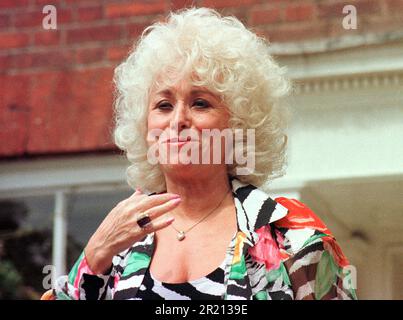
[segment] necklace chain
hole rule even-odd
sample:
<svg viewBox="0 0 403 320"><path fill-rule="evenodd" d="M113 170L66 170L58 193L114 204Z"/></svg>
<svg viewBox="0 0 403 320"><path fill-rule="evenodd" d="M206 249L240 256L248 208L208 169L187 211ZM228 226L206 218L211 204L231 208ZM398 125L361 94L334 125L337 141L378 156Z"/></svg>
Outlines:
<svg viewBox="0 0 403 320"><path fill-rule="evenodd" d="M187 233L203 221L209 216L218 208L219 208L222 203L228 194L231 190L231 188L225 195L218 205L200 220L197 222L192 226L186 230L179 230L172 225L174 224L171 224L172 228L177 232L177 237L178 241L182 241L185 237L186 233Z"/></svg>

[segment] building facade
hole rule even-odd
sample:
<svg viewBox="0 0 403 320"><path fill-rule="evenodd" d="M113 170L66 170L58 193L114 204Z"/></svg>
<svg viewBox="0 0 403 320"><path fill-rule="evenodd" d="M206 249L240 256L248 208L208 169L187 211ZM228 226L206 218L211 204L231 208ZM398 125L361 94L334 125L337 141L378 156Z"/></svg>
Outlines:
<svg viewBox="0 0 403 320"><path fill-rule="evenodd" d="M169 11L192 5L213 7L224 14L235 15L250 28L270 41L272 53L282 66L286 66L294 85L293 93L287 102L292 114L289 136L287 175L270 183L271 197L286 196L298 199L309 205L333 231L356 271L358 298L363 299L403 299L403 27L400 13L403 9L403 0L372 0L345 1L315 0L293 1L225 0L213 1L73 1L67 0L53 1L53 8L45 8L46 1L22 0L18 1L2 1L0 5L0 141L0 218L1 226L0 266L7 260L20 271L20 284L40 289L47 274L41 267L48 264L56 267L55 275L65 273L96 227L117 202L127 197L131 192L125 180L125 172L128 162L112 141L113 70L125 57L137 38L148 24L163 18ZM38 275L29 283L23 262L11 253L13 249L35 257ZM52 22L46 19L54 10L57 16L56 29L45 29ZM30 251L24 251L28 243L38 243Z"/></svg>

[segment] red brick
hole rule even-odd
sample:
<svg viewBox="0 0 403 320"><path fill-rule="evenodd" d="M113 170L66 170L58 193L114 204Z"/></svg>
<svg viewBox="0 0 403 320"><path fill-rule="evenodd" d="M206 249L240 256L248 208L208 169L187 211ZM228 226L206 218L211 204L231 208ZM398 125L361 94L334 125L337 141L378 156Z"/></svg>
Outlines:
<svg viewBox="0 0 403 320"><path fill-rule="evenodd" d="M50 63L52 59L51 57L52 53L29 53L25 54L19 54L14 57L13 62L13 66L16 68L21 69L35 67L49 67L49 61Z"/></svg>
<svg viewBox="0 0 403 320"><path fill-rule="evenodd" d="M401 15L401 14L403 11L403 0L387 0L387 6L389 10L390 14L397 14Z"/></svg>
<svg viewBox="0 0 403 320"><path fill-rule="evenodd" d="M1 0L0 3L0 8L13 8L17 7L26 6L29 4L29 0Z"/></svg>
<svg viewBox="0 0 403 320"><path fill-rule="evenodd" d="M35 2L36 4L45 6L46 5L55 5L57 9L59 3L60 4L64 1L62 0L36 0Z"/></svg>
<svg viewBox="0 0 403 320"><path fill-rule="evenodd" d="M77 18L79 22L88 21L98 20L102 19L103 15L103 10L102 6L92 6L94 7L89 7L79 8L77 14L78 18Z"/></svg>
<svg viewBox="0 0 403 320"><path fill-rule="evenodd" d="M150 24L134 23L126 24L126 26L128 37L131 40L136 38L141 35L144 30L147 26L151 24L151 21Z"/></svg>
<svg viewBox="0 0 403 320"><path fill-rule="evenodd" d="M291 5L286 8L285 11L285 20L290 22L295 21L303 21L310 20L314 17L315 7L315 6L311 4L307 4L305 5L299 5L295 6Z"/></svg>
<svg viewBox="0 0 403 320"><path fill-rule="evenodd" d="M74 63L74 53L70 50L59 50L55 51L51 51L36 53L27 53L19 54L12 56L12 68L22 69L25 68L37 68L41 67L48 68L60 68L67 69L71 67Z"/></svg>
<svg viewBox="0 0 403 320"><path fill-rule="evenodd" d="M165 1L159 0L152 0L154 1L122 3L118 4L115 3L106 5L106 15L108 18L127 17L133 16L154 14L161 13L165 12L166 8L166 4Z"/></svg>
<svg viewBox="0 0 403 320"><path fill-rule="evenodd" d="M202 6L214 8L236 7L243 6L247 6L259 3L259 1L255 0L205 0L201 1L201 6Z"/></svg>
<svg viewBox="0 0 403 320"><path fill-rule="evenodd" d="M107 56L108 60L113 61L121 61L129 54L130 46L121 46L117 47L114 47L108 48L107 52Z"/></svg>
<svg viewBox="0 0 403 320"><path fill-rule="evenodd" d="M29 142L27 150L31 153L68 152L98 150L113 148L111 136L112 118L112 95L113 91L112 84L113 69L93 69L91 70L48 73L37 75L37 80L33 89L32 105L33 107L32 118L41 119L35 123L31 122Z"/></svg>
<svg viewBox="0 0 403 320"><path fill-rule="evenodd" d="M357 1L352 2L346 1L335 3L321 4L317 6L318 13L318 17L321 18L344 17L345 15L343 12L343 7L347 5L354 5L357 10L357 15L359 16L362 14L368 14L379 13L381 9L380 6L379 1L367 0L363 0Z"/></svg>
<svg viewBox="0 0 403 320"><path fill-rule="evenodd" d="M61 32L58 30L45 30L47 31L37 32L34 37L34 41L36 45L56 45L60 43Z"/></svg>
<svg viewBox="0 0 403 320"><path fill-rule="evenodd" d="M357 14L371 14L380 15L381 9L381 2L383 1L365 0L361 0L363 1L359 1L352 3L352 4L356 6L357 10Z"/></svg>
<svg viewBox="0 0 403 320"><path fill-rule="evenodd" d="M70 23L72 20L72 10L70 9L58 9L57 12L57 23L60 24Z"/></svg>
<svg viewBox="0 0 403 320"><path fill-rule="evenodd" d="M245 25L248 25L249 15L249 11L242 7L225 7L227 8L222 8L219 10L222 15L225 16L233 16L237 18L239 20Z"/></svg>
<svg viewBox="0 0 403 320"><path fill-rule="evenodd" d="M15 27L42 27L43 20L47 15L46 13L42 13L42 9L37 8L39 10L28 12L20 13L16 14L15 19ZM57 24L61 24L66 23L71 21L72 15L70 10L57 9Z"/></svg>
<svg viewBox="0 0 403 320"><path fill-rule="evenodd" d="M80 64L87 64L102 61L104 58L105 53L105 49L103 48L89 48L87 49L81 49L76 52L76 62Z"/></svg>
<svg viewBox="0 0 403 320"><path fill-rule="evenodd" d="M343 8L344 6L350 4L346 2L330 3L332 2L329 3L319 4L317 8L318 10L318 16L321 18L326 18L341 17L344 15L343 12Z"/></svg>
<svg viewBox="0 0 403 320"><path fill-rule="evenodd" d="M328 36L327 35L327 29L323 23L318 23L314 25L296 26L281 25L270 28L266 34L266 38L271 42L295 42L304 40L309 39L316 39Z"/></svg>
<svg viewBox="0 0 403 320"><path fill-rule="evenodd" d="M67 42L70 43L95 42L93 41L110 41L112 40L119 41L123 34L122 31L122 27L117 25L107 25L109 26L92 27L88 28L83 28L67 31Z"/></svg>
<svg viewBox="0 0 403 320"><path fill-rule="evenodd" d="M10 56L11 55L3 55L5 56L0 56L0 74L2 73L6 73L6 71L12 67L12 60Z"/></svg>
<svg viewBox="0 0 403 320"><path fill-rule="evenodd" d="M31 80L29 76L22 75L14 76L7 75L5 76L0 76L0 81L2 84L0 88L0 156L7 156L18 155L24 153L29 133L29 125L31 110L31 106L29 103L29 99L31 88Z"/></svg>
<svg viewBox="0 0 403 320"><path fill-rule="evenodd" d="M13 48L24 47L28 45L30 40L28 34L20 33L16 33L12 32L8 33L6 32L2 32L4 33L0 33L0 49L6 49Z"/></svg>
<svg viewBox="0 0 403 320"><path fill-rule="evenodd" d="M5 14L1 14L0 17L0 28L4 28L11 27L10 22L11 24L11 21L10 16L9 16Z"/></svg>
<svg viewBox="0 0 403 320"><path fill-rule="evenodd" d="M65 3L69 6L75 6L90 5L99 4L100 0L64 0Z"/></svg>
<svg viewBox="0 0 403 320"><path fill-rule="evenodd" d="M14 23L17 28L22 27L34 27L34 26L38 27L42 27L42 21L43 19L46 15L41 12L43 11L38 9L39 10L20 13L15 14L15 18Z"/></svg>
<svg viewBox="0 0 403 320"><path fill-rule="evenodd" d="M171 0L173 1L169 1L170 6L170 10L173 11L175 11L184 8L195 6L195 1L193 0Z"/></svg>
<svg viewBox="0 0 403 320"><path fill-rule="evenodd" d="M23 53L21 54L17 54L9 56L10 60L9 67L11 69L17 68L16 69L28 68L32 66L33 62L33 58L31 53Z"/></svg>
<svg viewBox="0 0 403 320"><path fill-rule="evenodd" d="M60 50L56 51L41 53L32 54L32 67L60 68L70 68L74 61L74 55L72 51L68 50Z"/></svg>
<svg viewBox="0 0 403 320"><path fill-rule="evenodd" d="M274 8L270 9L260 10L255 10L251 12L251 24L255 25L264 24L268 24L275 23L281 21L281 10L278 8Z"/></svg>
<svg viewBox="0 0 403 320"><path fill-rule="evenodd" d="M10 54L8 63L9 69L39 68L43 68L52 69L57 68L68 69L74 66L76 53L71 50L63 49L65 50L55 50L43 52L29 53L22 53L11 55Z"/></svg>

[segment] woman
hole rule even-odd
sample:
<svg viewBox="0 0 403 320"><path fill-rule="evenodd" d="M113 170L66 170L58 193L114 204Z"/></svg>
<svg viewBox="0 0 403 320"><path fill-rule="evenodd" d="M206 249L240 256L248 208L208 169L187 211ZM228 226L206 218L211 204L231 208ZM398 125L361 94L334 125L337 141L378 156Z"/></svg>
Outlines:
<svg viewBox="0 0 403 320"><path fill-rule="evenodd" d="M281 197L274 200L261 188L264 183L282 174L286 148L285 109L280 107L280 101L290 90L283 71L268 53L266 41L246 29L235 17L221 17L214 9L194 8L171 14L166 22L157 23L147 28L126 61L116 68L115 77L117 89L115 142L127 155L132 164L127 171L129 185L137 188L133 195L119 203L107 216L90 240L69 275L58 279L54 293L58 298L75 299L355 299L355 292L344 285L346 260L329 230L305 205L296 200ZM227 150L229 137L246 143L246 149L239 150L239 143ZM227 129L243 129L240 135L221 135ZM252 162L230 161L238 152L237 159L246 154ZM220 134L205 135L206 131ZM208 143L215 139L218 144Z"/></svg>

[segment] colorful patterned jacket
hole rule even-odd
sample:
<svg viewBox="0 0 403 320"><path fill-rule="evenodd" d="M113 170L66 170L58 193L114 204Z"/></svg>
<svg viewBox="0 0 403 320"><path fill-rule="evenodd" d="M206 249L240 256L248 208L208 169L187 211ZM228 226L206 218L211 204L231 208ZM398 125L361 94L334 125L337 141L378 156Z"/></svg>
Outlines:
<svg viewBox="0 0 403 320"><path fill-rule="evenodd" d="M356 299L355 291L348 279L350 268L346 268L349 264L328 228L322 222L309 208L299 201L282 197L273 200L266 193L252 185L243 184L238 179L231 179L235 206L237 215L238 231L227 251L225 273L225 292L222 298L226 300L242 300L257 299L261 300L284 299ZM80 256L68 276L59 277L53 293L59 299L136 299L136 294L143 281L144 275L150 263L154 248L154 234L149 234L141 241L114 257L109 274L95 275L88 266L84 254Z"/></svg>

